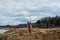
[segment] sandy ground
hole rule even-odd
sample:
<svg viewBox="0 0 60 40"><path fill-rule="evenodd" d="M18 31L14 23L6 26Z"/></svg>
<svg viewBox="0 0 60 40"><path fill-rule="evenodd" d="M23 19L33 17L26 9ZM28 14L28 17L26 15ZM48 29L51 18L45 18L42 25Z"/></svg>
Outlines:
<svg viewBox="0 0 60 40"><path fill-rule="evenodd" d="M27 28L5 28L3 29L9 30L10 30L10 31L3 33L5 34L0 34L0 40L60 40L60 28L50 28L46 29L40 28L34 28L32 29L32 33L29 33Z"/></svg>

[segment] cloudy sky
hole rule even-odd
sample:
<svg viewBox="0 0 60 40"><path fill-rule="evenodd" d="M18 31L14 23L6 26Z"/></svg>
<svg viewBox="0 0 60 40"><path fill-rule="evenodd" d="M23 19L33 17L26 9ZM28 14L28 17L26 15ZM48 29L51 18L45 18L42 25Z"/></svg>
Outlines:
<svg viewBox="0 0 60 40"><path fill-rule="evenodd" d="M52 16L50 17L57 15L59 15L60 17L60 0L0 0L0 25L9 25L7 24L12 25L14 25L22 23L26 23L26 21L30 21L34 22L38 19L39 19L43 17Z"/></svg>

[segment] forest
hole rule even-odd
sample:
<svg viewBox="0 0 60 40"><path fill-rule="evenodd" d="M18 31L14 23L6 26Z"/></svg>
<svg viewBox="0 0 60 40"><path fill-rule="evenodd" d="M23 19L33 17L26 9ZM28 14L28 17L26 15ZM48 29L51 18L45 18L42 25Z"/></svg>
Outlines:
<svg viewBox="0 0 60 40"><path fill-rule="evenodd" d="M60 16L57 16L53 17L47 17L40 19L42 20L37 20L36 24L38 28L39 27L49 28L54 27L60 27Z"/></svg>

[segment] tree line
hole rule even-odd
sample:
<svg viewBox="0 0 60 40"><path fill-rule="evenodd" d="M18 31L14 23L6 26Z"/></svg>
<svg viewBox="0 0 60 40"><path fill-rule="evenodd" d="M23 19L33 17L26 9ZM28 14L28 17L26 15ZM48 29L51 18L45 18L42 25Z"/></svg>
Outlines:
<svg viewBox="0 0 60 40"><path fill-rule="evenodd" d="M32 27L36 28L34 27L43 28L51 28L60 27L60 16L57 16L53 17L45 17L36 21L35 23L31 23L32 25ZM2 26L4 25L0 26L1 29L1 27L4 28L8 27L9 28L22 28L27 27L27 24L20 24L16 25L13 26L11 25Z"/></svg>
<svg viewBox="0 0 60 40"><path fill-rule="evenodd" d="M39 27L43 27L45 28L54 27L60 27L60 16L56 16L54 17L47 17L40 19L42 20L37 20L36 24L38 28Z"/></svg>

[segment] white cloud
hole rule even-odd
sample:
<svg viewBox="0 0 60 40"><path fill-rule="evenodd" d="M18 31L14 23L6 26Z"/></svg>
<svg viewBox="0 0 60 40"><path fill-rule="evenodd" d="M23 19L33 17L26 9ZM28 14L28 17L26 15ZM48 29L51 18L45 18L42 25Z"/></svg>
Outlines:
<svg viewBox="0 0 60 40"><path fill-rule="evenodd" d="M48 16L52 16L59 15L60 11L60 0L55 1L57 0L0 0L0 18L1 16L0 21L0 26L1 24L4 25L8 24L13 25L21 23L26 23L27 20L32 20L30 21L35 22L37 19Z"/></svg>

